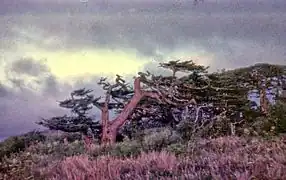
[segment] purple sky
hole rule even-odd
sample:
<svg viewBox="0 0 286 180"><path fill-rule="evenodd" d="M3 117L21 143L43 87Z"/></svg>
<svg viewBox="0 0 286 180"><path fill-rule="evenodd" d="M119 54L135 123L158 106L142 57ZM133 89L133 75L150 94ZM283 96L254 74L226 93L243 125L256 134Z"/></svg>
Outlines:
<svg viewBox="0 0 286 180"><path fill-rule="evenodd" d="M22 133L40 127L33 123L41 117L50 117L64 113L57 105L56 100L64 100L74 88L86 87L94 89L97 94L102 94L96 83L99 77L106 76L113 78L116 73L122 74L129 79L139 71L146 69L158 72L156 62L178 58L186 59L190 58L201 64L210 65L212 71L224 68L233 68L250 65L259 62L282 64L286 65L286 1L282 0L242 0L238 1L228 0L207 0L194 7L192 1L154 0L108 0L91 0L86 3L82 3L78 0L1 0L0 5L0 138Z"/></svg>

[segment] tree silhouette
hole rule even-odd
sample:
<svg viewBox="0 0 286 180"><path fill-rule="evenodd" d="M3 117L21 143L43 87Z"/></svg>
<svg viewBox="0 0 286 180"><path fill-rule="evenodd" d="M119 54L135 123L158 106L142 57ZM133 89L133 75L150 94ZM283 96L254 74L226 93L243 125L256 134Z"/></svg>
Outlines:
<svg viewBox="0 0 286 180"><path fill-rule="evenodd" d="M92 109L93 105L93 103L98 100L91 94L92 90L87 90L84 88L73 91L70 95L72 97L68 99L63 101L59 101L59 106L63 108L70 109L72 113L72 116L65 115L63 116L53 117L48 119L42 118L41 121L35 123L47 127L52 130L60 130L66 132L80 132L87 135L88 129L92 130L94 134L100 134L101 132L101 126L99 122L94 120L92 117L88 116L88 111Z"/></svg>

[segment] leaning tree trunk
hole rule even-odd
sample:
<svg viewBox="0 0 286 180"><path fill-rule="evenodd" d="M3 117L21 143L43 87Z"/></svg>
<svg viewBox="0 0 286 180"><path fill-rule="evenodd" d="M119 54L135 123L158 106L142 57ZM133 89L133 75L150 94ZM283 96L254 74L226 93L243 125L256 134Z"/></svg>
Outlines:
<svg viewBox="0 0 286 180"><path fill-rule="evenodd" d="M105 102L105 105L102 110L102 134L101 143L104 145L114 144L116 140L116 138L118 131L122 125L126 122L128 117L132 114L133 111L141 100L141 99L145 97L149 97L158 99L159 95L156 93L152 92L142 91L140 85L140 79L136 78L134 82L134 95L131 99L129 103L125 106L123 110L113 121L109 121L108 102L107 98Z"/></svg>

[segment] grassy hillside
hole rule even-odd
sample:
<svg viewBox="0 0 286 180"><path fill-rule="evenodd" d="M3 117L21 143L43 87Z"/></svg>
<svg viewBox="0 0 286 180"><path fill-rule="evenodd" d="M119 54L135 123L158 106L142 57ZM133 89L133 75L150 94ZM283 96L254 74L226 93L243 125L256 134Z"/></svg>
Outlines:
<svg viewBox="0 0 286 180"><path fill-rule="evenodd" d="M107 147L102 147L94 143L90 149L84 149L84 143L80 140L76 140L72 142L63 141L63 137L50 137L31 142L19 152L16 151L2 158L0 165L0 179L59 179L63 180L68 179L111 179L209 179L286 179L286 136L264 138L260 137L236 137L226 136L213 139L193 138L188 141L183 140L179 135L174 135L170 136L169 131L163 129L159 132L150 133L137 140L126 140L113 146ZM9 139L1 144L1 150L10 142ZM17 139L13 139L14 143L20 142L21 137Z"/></svg>

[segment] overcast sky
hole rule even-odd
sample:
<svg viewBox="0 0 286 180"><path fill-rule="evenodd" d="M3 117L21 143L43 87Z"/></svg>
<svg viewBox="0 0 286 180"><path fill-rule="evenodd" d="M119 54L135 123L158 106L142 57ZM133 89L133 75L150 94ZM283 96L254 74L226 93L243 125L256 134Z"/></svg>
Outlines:
<svg viewBox="0 0 286 180"><path fill-rule="evenodd" d="M179 58L184 59L192 59L198 63L211 66L212 71L224 68L234 68L253 64L259 62L266 62L286 65L286 0L206 0L194 7L192 0L107 0L90 0L86 2L79 0L0 0L0 11L0 138L25 132L40 127L33 123L41 117L50 117L64 113L58 107L56 101L65 99L73 89L84 87L95 89L95 93L101 93L96 84L99 76L107 76L112 77L116 74L122 74L129 78L135 75L139 71L146 69L156 70L157 62Z"/></svg>

